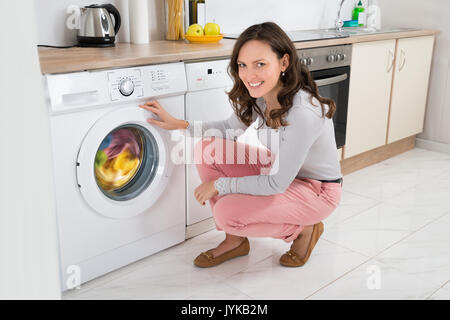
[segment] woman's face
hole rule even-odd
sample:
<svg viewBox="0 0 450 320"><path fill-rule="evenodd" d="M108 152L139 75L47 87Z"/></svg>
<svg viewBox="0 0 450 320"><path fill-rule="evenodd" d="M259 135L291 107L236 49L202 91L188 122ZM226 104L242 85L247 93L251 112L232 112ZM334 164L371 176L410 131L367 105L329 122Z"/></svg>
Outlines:
<svg viewBox="0 0 450 320"><path fill-rule="evenodd" d="M289 55L285 54L282 59L278 58L275 52L273 52L269 44L265 42L257 40L250 40L243 45L239 52L237 61L238 65L238 75L245 85L250 95L254 98L264 97L272 93L278 89L279 85L280 74L287 69L288 63Z"/></svg>

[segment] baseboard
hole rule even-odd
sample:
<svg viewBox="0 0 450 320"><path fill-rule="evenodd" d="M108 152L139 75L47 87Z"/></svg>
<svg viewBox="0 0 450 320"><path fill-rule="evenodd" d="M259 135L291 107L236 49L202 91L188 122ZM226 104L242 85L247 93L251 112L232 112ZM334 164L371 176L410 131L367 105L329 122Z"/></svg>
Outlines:
<svg viewBox="0 0 450 320"><path fill-rule="evenodd" d="M424 139L416 138L416 147L432 151L446 153L450 154L450 144L447 144Z"/></svg>
<svg viewBox="0 0 450 320"><path fill-rule="evenodd" d="M412 149L415 147L416 140L415 135L410 137L397 141L391 143L366 152L356 155L352 157L341 160L341 171L344 176L350 173L364 168L380 162Z"/></svg>
<svg viewBox="0 0 450 320"><path fill-rule="evenodd" d="M185 238L188 239L198 235L209 231L215 229L215 223L213 217L209 218L188 226L186 227Z"/></svg>

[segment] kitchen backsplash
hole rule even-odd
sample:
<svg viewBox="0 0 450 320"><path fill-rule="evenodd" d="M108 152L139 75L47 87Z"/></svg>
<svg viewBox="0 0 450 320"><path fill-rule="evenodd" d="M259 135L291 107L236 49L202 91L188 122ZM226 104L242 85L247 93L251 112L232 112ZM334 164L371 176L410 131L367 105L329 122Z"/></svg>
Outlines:
<svg viewBox="0 0 450 320"><path fill-rule="evenodd" d="M206 20L218 23L221 27L221 33L239 33L249 26L253 24L265 21L274 21L287 31L335 27L334 23L341 0L225 0L205 0L206 6ZM71 45L76 43L76 30L67 30L66 25L66 9L69 5L73 4L81 7L95 3L111 3L118 8L122 16L122 26L118 36L118 42L129 42L128 7L128 0L95 1L91 0L35 0L36 18L38 25L39 44L56 45ZM149 0L149 40L164 40L164 0ZM341 18L346 21L351 18L351 12L356 0L344 0Z"/></svg>
<svg viewBox="0 0 450 320"><path fill-rule="evenodd" d="M205 0L206 4L206 20L218 23L221 27L222 33L239 33L252 24L259 23L266 21L272 21L277 23L286 31L330 28L334 27L337 16L338 10L341 0L279 0L275 1L271 0ZM343 4L341 12L341 20L351 20L351 12L357 0L346 0Z"/></svg>

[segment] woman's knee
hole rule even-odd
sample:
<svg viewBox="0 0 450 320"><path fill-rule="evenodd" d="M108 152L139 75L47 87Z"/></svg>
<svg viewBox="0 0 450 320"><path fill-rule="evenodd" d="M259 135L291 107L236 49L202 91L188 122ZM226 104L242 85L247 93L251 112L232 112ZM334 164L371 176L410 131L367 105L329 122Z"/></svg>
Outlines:
<svg viewBox="0 0 450 320"><path fill-rule="evenodd" d="M218 200L215 205L213 211L213 215L215 222L219 227L225 231L229 230L238 229L246 226L242 223L239 218L241 215L233 203L232 195L226 195Z"/></svg>
<svg viewBox="0 0 450 320"><path fill-rule="evenodd" d="M342 189L331 190L333 191L328 190L323 197L325 202L324 205L325 209L324 210L323 216L323 220L335 212L338 208L341 201L342 195Z"/></svg>

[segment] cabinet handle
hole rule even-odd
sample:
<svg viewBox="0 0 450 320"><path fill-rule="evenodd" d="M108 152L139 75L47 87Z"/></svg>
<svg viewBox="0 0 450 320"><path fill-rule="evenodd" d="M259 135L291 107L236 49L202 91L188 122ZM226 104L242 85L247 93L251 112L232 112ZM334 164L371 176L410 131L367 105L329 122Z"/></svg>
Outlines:
<svg viewBox="0 0 450 320"><path fill-rule="evenodd" d="M405 64L406 60L406 55L404 51L402 50L404 49L401 49L401 53L400 57L401 63L399 67L399 71L401 71L403 68ZM403 61L402 59L403 56Z"/></svg>
<svg viewBox="0 0 450 320"><path fill-rule="evenodd" d="M394 54L392 50L389 50L389 59L388 64L389 62L387 72L389 73L393 67L394 63Z"/></svg>

